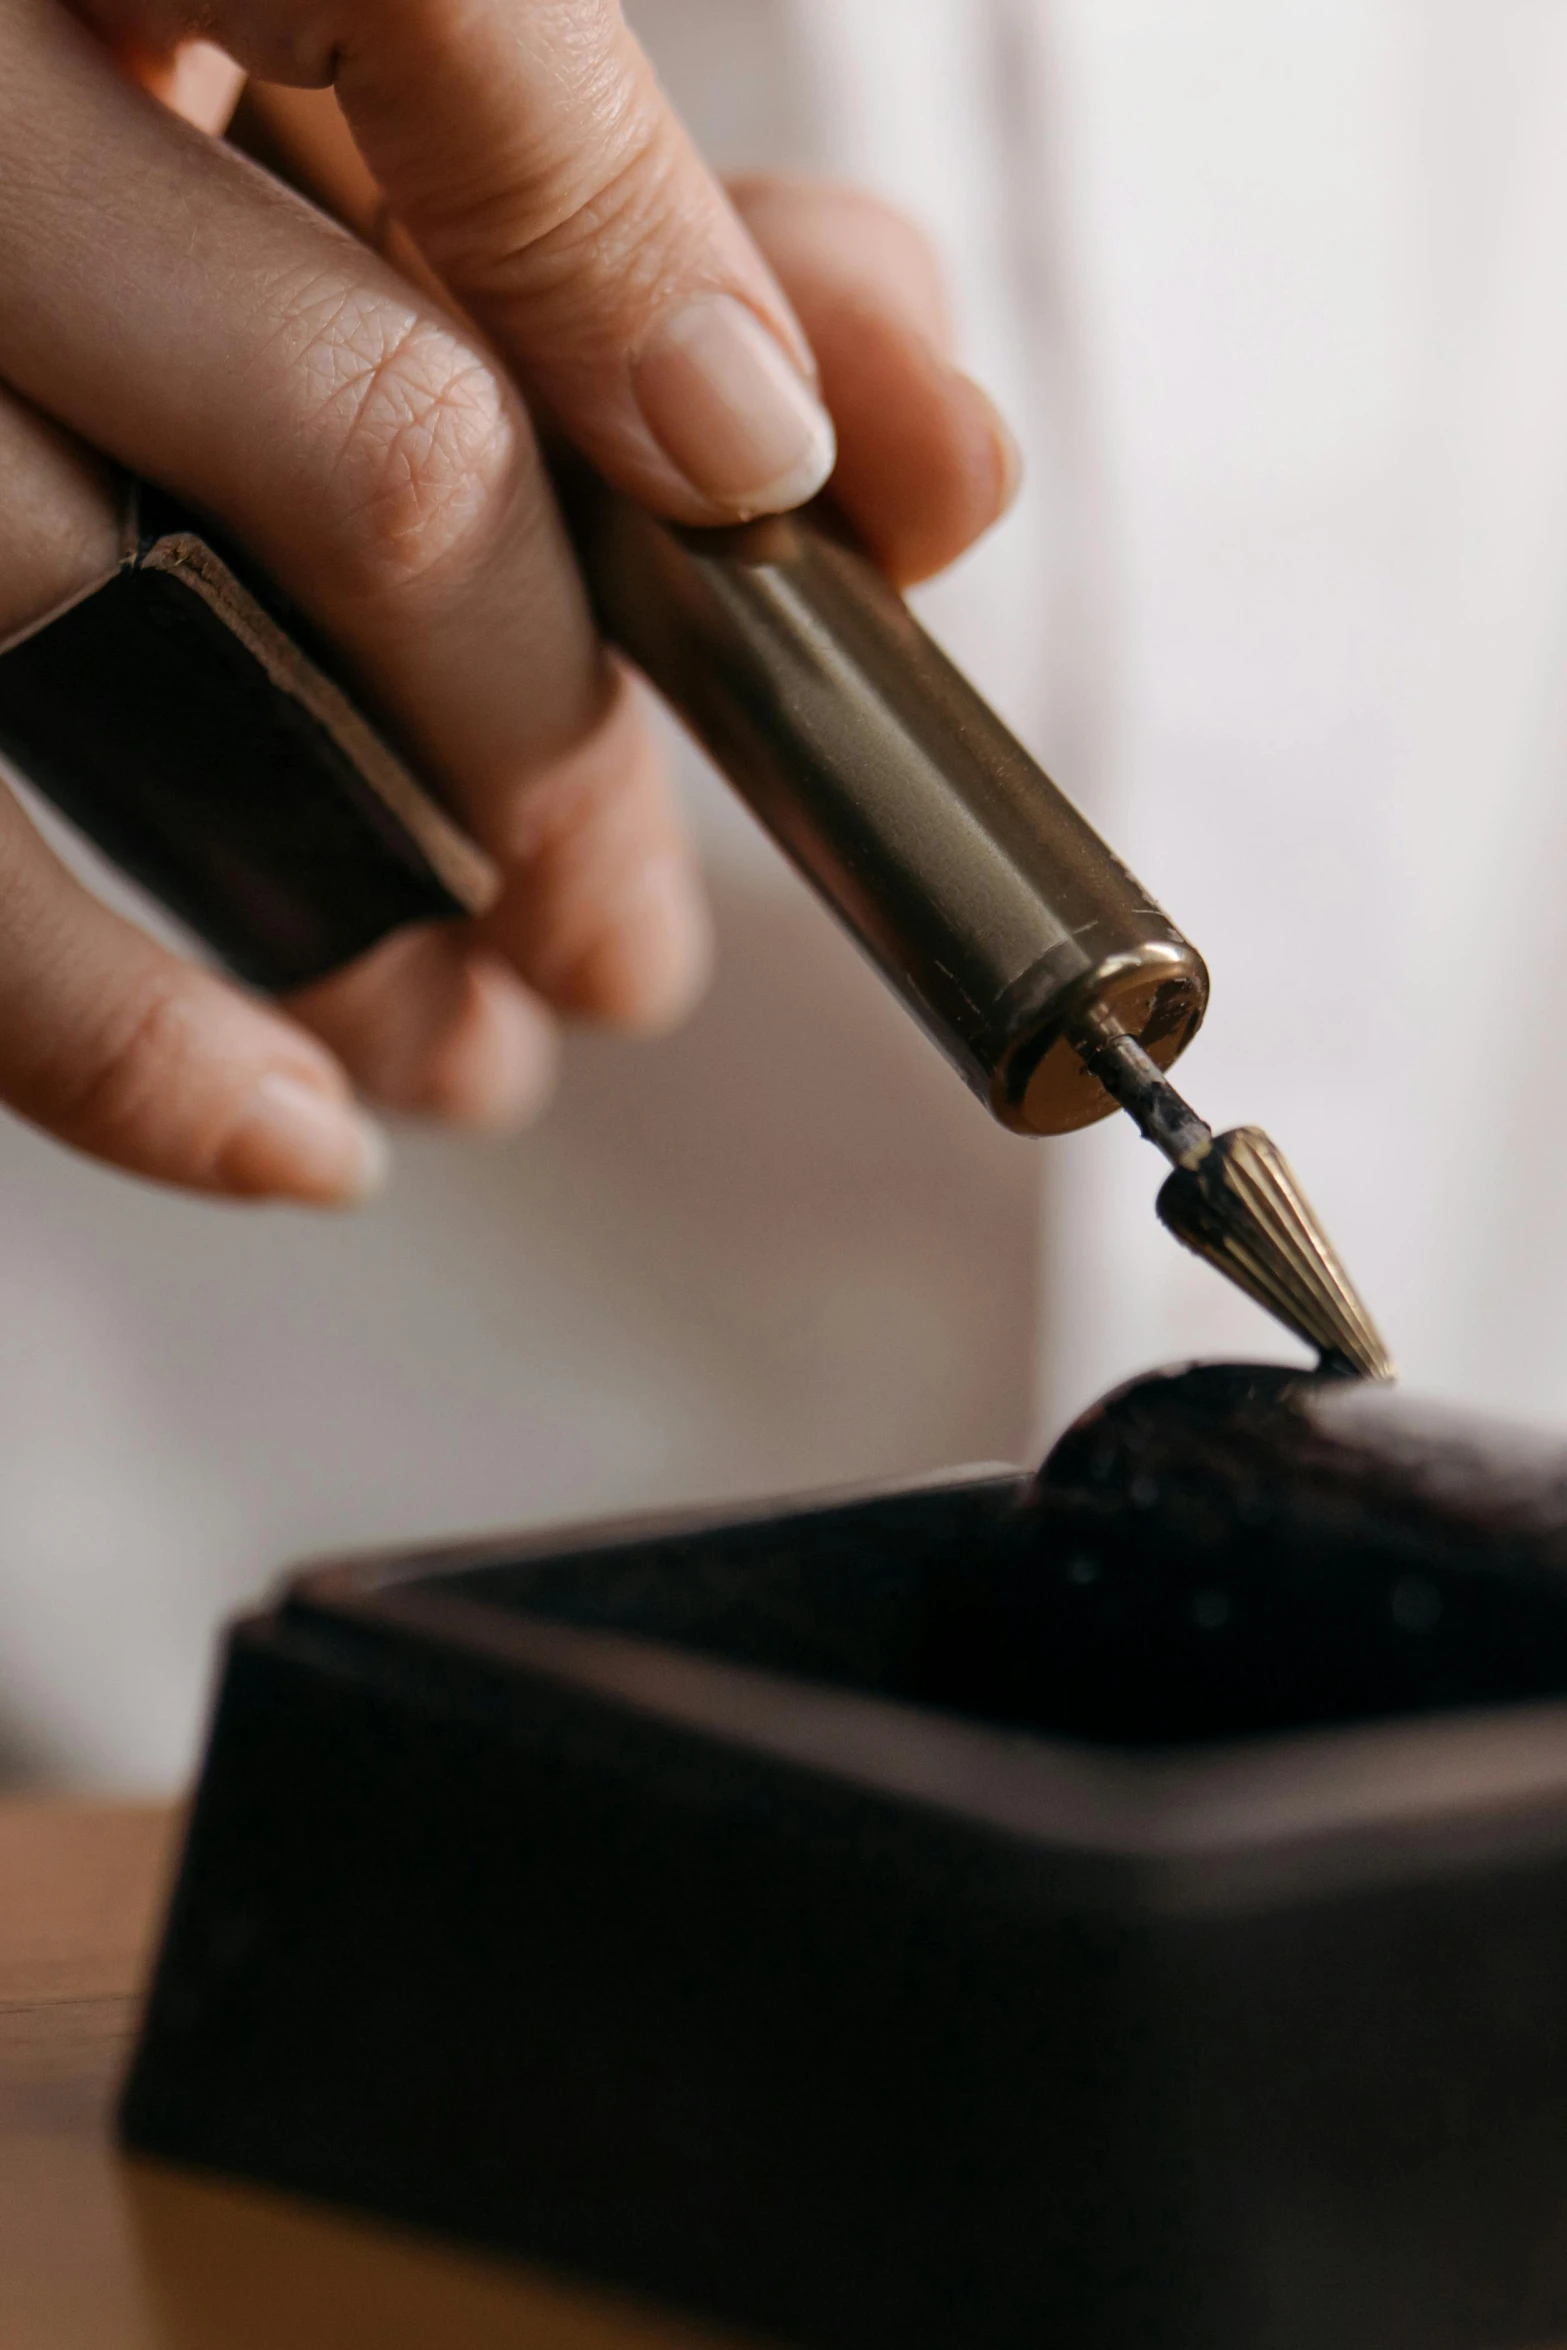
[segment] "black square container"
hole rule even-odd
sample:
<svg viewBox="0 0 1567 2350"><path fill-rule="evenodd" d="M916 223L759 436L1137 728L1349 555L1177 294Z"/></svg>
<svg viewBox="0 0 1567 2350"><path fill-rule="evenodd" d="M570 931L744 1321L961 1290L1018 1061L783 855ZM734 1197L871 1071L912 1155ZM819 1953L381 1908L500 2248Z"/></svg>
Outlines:
<svg viewBox="0 0 1567 2350"><path fill-rule="evenodd" d="M203 1783L123 2114L130 2143L541 2258L783 2342L850 2350L1499 2350L1567 2335L1567 1706L1550 1698L1147 1748L984 1721L929 1702L929 1662L953 1576L1006 1540L1028 1492L1021 1477L989 1474L732 1520L670 1521L316 1568L231 1636Z"/></svg>

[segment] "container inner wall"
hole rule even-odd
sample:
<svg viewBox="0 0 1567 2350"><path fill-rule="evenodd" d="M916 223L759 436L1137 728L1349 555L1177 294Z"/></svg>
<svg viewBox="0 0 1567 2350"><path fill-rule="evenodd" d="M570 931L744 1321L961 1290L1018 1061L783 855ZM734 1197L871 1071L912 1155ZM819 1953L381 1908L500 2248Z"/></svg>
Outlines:
<svg viewBox="0 0 1567 2350"><path fill-rule="evenodd" d="M792 1678L1092 1744L1138 1748L1188 1745L1567 1694L1567 1575L1548 1561L1522 1559L1491 1531L1354 1521L1341 1510L1162 1530L1136 1497L1089 1518L1074 1499L1019 1480L995 1479L850 1505L684 1529L463 1570L440 1578L440 1589L530 1617L654 1641Z"/></svg>

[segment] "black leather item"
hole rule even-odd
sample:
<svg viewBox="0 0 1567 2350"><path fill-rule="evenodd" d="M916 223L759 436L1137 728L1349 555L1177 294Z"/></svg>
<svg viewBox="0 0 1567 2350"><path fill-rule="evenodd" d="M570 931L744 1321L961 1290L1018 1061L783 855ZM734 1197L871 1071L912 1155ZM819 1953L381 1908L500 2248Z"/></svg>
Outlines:
<svg viewBox="0 0 1567 2350"><path fill-rule="evenodd" d="M326 975L404 924L476 913L494 896L494 871L313 656L301 617L204 525L160 493L140 491L122 563L110 580L0 655L0 751L116 863L174 911L239 976L267 990L285 990Z"/></svg>

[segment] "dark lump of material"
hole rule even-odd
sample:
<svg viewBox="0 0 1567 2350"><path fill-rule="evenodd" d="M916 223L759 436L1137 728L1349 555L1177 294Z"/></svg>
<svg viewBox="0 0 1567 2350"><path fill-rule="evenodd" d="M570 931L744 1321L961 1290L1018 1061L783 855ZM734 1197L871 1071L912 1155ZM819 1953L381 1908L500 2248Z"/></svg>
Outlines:
<svg viewBox="0 0 1567 2350"><path fill-rule="evenodd" d="M1058 1443L1001 1542L948 1581L948 1605L932 1644L929 1689L945 1705L1057 1734L1141 1745L1241 1737L1292 1727L1493 1704L1567 1692L1567 1446L1419 1406L1365 1383L1268 1367L1210 1365L1140 1380L1097 1405Z"/></svg>

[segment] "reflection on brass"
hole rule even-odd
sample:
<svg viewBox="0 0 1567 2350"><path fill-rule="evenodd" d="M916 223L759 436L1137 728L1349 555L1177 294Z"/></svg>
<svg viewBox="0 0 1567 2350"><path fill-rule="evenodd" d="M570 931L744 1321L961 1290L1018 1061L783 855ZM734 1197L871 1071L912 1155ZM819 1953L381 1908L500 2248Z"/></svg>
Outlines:
<svg viewBox="0 0 1567 2350"><path fill-rule="evenodd" d="M1134 953L1106 961L1079 982L1058 1010L1059 1026L1029 1068L1022 1090L1019 1115L1006 1121L1027 1134L1042 1136L1072 1132L1101 1120L1116 1104L1082 1047L1080 1005L1107 1019L1136 1039L1161 1071L1171 1066L1193 1036L1201 1014L1191 1014L1189 949L1182 945L1167 954L1152 940Z"/></svg>
<svg viewBox="0 0 1567 2350"><path fill-rule="evenodd" d="M1319 1351L1324 1361L1373 1380L1391 1380L1395 1370L1384 1344L1276 1145L1259 1129L1247 1127L1220 1135L1195 1168L1178 1168L1163 1185L1156 1203L1161 1221L1178 1238Z"/></svg>
<svg viewBox="0 0 1567 2350"><path fill-rule="evenodd" d="M727 530L678 530L594 483L567 487L577 545L604 625L690 727L787 855L817 890L995 1116L1018 1133L1057 1134L1099 1121L1115 1106L1070 1039L1085 1008L1105 1002L1162 1067L1172 1063L1199 1027L1209 987L1203 961L935 644L881 574L815 509Z"/></svg>
<svg viewBox="0 0 1567 2350"><path fill-rule="evenodd" d="M1158 1195L1157 1211L1168 1230L1317 1351L1326 1365L1382 1382L1394 1378L1392 1361L1383 1342L1282 1155L1267 1136L1254 1127L1215 1136L1140 1048L1100 1013L1084 1026L1082 1048L1104 1085L1175 1168Z"/></svg>
<svg viewBox="0 0 1567 2350"><path fill-rule="evenodd" d="M1065 1134L1123 1107L1176 1165L1158 1206L1170 1230L1332 1361L1371 1377L1390 1377L1387 1353L1277 1151L1252 1129L1215 1140L1163 1078L1201 1024L1209 986L1201 958L922 629L892 587L819 508L717 532L677 529L585 477L565 489L579 553L605 629L637 662L996 1117L1020 1134Z"/></svg>

